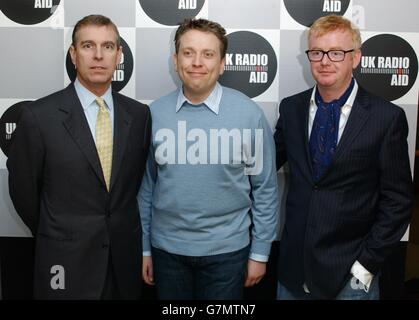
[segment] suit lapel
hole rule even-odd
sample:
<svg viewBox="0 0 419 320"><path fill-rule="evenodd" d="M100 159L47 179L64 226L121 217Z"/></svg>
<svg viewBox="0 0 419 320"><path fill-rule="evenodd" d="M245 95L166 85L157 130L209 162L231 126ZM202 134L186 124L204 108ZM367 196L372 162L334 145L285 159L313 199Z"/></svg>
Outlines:
<svg viewBox="0 0 419 320"><path fill-rule="evenodd" d="M298 106L299 110L298 111L299 127L302 128L303 134L304 158L305 156L307 166L305 171L309 180L312 181L312 174L313 170L312 168L311 157L309 149L308 123L309 119L310 101L312 89L306 91L300 98L301 100Z"/></svg>
<svg viewBox="0 0 419 320"><path fill-rule="evenodd" d="M323 176L320 180L321 181L325 179L328 176L329 172L333 172L333 168L334 164L339 158L343 156L350 151L350 147L352 144L353 140L357 137L370 116L369 107L368 96L364 90L360 87L358 87L358 92L344 130L335 152L335 154L330 165Z"/></svg>
<svg viewBox="0 0 419 320"><path fill-rule="evenodd" d="M102 183L106 186L105 182L96 147L86 118L81 104L72 83L64 91L64 101L63 105L59 106L59 110L68 114L63 123L68 132L85 156L88 162Z"/></svg>
<svg viewBox="0 0 419 320"><path fill-rule="evenodd" d="M120 97L118 93L113 93L114 109L114 129L113 156L110 189L111 190L117 179L119 170L122 164L123 157L127 144L132 119L131 115L127 112L126 106Z"/></svg>
<svg viewBox="0 0 419 320"><path fill-rule="evenodd" d="M356 138L367 121L369 117L369 101L368 96L365 91L360 87L358 87L358 92L341 138L336 150L336 152L332 162L320 181L324 180L330 171L333 171L333 165L335 161L345 154L345 153L352 144L352 141ZM299 114L300 125L304 132L304 140L305 154L307 166L307 172L310 180L312 181L312 174L313 172L309 147L308 124L310 101L312 91L308 90L305 94L301 96L301 100Z"/></svg>
<svg viewBox="0 0 419 320"><path fill-rule="evenodd" d="M344 130L339 143L337 147L335 155L333 160L332 165L334 160L342 156L348 149L352 144L353 140L357 137L363 127L366 123L370 116L369 107L368 96L364 90L359 86L358 92Z"/></svg>

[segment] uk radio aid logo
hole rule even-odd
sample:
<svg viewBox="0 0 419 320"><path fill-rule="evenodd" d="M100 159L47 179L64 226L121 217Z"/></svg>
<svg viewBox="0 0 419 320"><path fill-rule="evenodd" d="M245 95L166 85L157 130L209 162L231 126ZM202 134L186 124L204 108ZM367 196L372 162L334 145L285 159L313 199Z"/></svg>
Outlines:
<svg viewBox="0 0 419 320"><path fill-rule="evenodd" d="M0 145L1 149L7 157L9 149L13 136L13 132L14 133L17 126L18 121L20 117L22 107L31 101L22 101L13 105L6 110L3 114L0 119Z"/></svg>
<svg viewBox="0 0 419 320"><path fill-rule="evenodd" d="M139 0L140 5L147 16L156 22L164 25L173 26L177 25L182 22L186 18L192 18L196 16L201 10L205 4L205 0L169 0L171 1L163 0Z"/></svg>
<svg viewBox="0 0 419 320"><path fill-rule="evenodd" d="M60 0L0 0L0 9L6 17L19 24L27 25L31 25L40 23L46 20L51 16L52 16L60 3Z"/></svg>
<svg viewBox="0 0 419 320"><path fill-rule="evenodd" d="M303 25L308 27L317 19L323 16L333 14L340 15L344 15L348 8L351 0L288 0L284 0L284 4L286 9L292 18L299 23Z"/></svg>
<svg viewBox="0 0 419 320"><path fill-rule="evenodd" d="M131 51L128 45L125 40L121 38L122 53L121 60L120 64L118 64L113 76L112 81L112 89L118 92L124 88L127 84L132 76L133 68L133 56ZM70 54L68 49L66 59L66 67L68 76L72 82L75 80L77 75L76 70L71 60Z"/></svg>
<svg viewBox="0 0 419 320"><path fill-rule="evenodd" d="M354 75L360 85L369 91L390 101L395 100L405 95L412 87L416 81L418 70L418 60L415 51L407 41L398 36L389 34L382 34L371 37L362 44L362 55L360 64L354 72Z"/></svg>
<svg viewBox="0 0 419 320"><path fill-rule="evenodd" d="M219 80L222 85L239 90L251 98L258 96L266 91L272 83L276 75L277 69L277 60L275 52L270 43L260 35L253 32L245 31L237 31L227 35L229 44L225 60L225 71Z"/></svg>

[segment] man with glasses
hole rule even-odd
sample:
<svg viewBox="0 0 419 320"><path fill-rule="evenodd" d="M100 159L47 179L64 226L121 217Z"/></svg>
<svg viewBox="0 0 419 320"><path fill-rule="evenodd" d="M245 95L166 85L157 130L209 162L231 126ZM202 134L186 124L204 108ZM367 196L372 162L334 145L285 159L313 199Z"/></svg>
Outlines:
<svg viewBox="0 0 419 320"><path fill-rule="evenodd" d="M397 106L367 92L357 84L351 73L361 60L361 40L359 31L346 18L332 15L317 19L309 29L307 55L316 84L314 88L284 99L279 106L280 116L276 126L275 136L277 164L278 169L288 161L291 178L287 199L285 224L280 246L278 299L379 299L378 278L382 265L404 234L410 219L412 202L411 189L412 185L407 143L408 125L404 111Z"/></svg>

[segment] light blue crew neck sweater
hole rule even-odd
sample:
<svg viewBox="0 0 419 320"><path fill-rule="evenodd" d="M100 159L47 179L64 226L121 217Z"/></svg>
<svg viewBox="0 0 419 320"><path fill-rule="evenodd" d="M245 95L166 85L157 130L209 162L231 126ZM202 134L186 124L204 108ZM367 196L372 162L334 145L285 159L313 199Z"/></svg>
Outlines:
<svg viewBox="0 0 419 320"><path fill-rule="evenodd" d="M152 143L142 184L138 197L143 231L143 249L146 253L151 250L151 245L171 253L188 256L206 256L232 252L243 248L251 242L251 254L269 256L271 242L275 239L278 222L278 194L275 161L275 148L271 130L260 107L245 95L235 90L221 86L217 83L216 88L204 103L197 105L190 104L183 96L182 90L177 90L155 101L150 107L152 118ZM255 149L259 150L257 165L253 169L247 164L255 155ZM209 108L205 103L219 101L219 108ZM176 111L177 101L181 101L180 108Z"/></svg>

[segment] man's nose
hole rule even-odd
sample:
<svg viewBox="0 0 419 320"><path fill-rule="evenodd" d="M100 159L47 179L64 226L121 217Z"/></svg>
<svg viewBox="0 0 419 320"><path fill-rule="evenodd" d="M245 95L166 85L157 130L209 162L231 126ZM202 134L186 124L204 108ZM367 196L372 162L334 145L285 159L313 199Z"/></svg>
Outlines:
<svg viewBox="0 0 419 320"><path fill-rule="evenodd" d="M327 64L331 63L331 61L327 53L324 53L322 58L321 60L321 64Z"/></svg>
<svg viewBox="0 0 419 320"><path fill-rule="evenodd" d="M192 60L194 66L198 66L202 65L202 61L201 60L202 58L200 54L196 54L195 56L194 54L193 62Z"/></svg>
<svg viewBox="0 0 419 320"><path fill-rule="evenodd" d="M96 48L94 54L95 52L94 57L97 59L102 59L103 56L102 49L100 46Z"/></svg>

